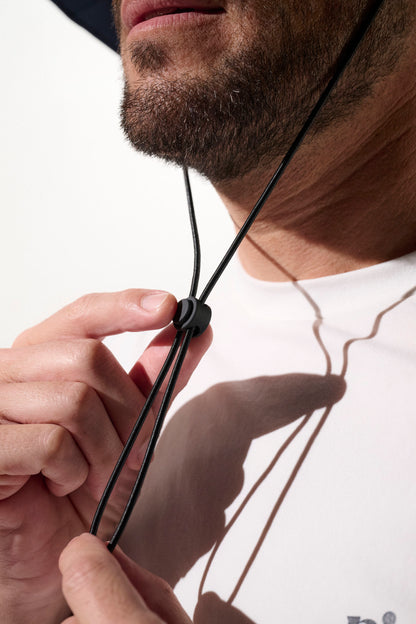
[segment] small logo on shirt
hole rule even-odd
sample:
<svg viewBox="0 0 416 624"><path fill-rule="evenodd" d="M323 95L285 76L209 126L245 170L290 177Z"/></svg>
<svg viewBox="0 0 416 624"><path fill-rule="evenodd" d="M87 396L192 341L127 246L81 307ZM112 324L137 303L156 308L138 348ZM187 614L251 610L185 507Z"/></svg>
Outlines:
<svg viewBox="0 0 416 624"><path fill-rule="evenodd" d="M379 624L372 619L363 619L359 616L349 616L348 619L348 624ZM397 620L396 615L392 612L388 612L383 615L382 620L382 624L396 624Z"/></svg>

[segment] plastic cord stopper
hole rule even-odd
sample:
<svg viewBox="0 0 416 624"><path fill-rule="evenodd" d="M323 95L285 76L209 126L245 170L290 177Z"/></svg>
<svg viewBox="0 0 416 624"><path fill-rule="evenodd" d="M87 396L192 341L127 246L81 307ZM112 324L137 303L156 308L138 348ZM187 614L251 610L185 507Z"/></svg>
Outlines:
<svg viewBox="0 0 416 624"><path fill-rule="evenodd" d="M175 328L180 331L186 330L194 328L194 337L202 334L207 328L210 322L212 313L211 308L194 297L191 296L178 302L177 310L173 322Z"/></svg>

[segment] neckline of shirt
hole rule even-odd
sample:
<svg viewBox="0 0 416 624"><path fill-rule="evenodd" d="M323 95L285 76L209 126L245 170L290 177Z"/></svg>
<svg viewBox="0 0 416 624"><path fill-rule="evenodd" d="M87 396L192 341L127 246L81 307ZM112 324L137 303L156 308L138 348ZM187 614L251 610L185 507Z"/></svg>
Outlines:
<svg viewBox="0 0 416 624"><path fill-rule="evenodd" d="M327 318L365 309L379 311L397 302L416 286L416 251L405 256L369 267L345 273L295 282L274 282L262 281L247 274L238 260L234 262L226 286L235 303L245 308L248 312L258 314L264 318L270 316L276 319L294 320L299 319Z"/></svg>

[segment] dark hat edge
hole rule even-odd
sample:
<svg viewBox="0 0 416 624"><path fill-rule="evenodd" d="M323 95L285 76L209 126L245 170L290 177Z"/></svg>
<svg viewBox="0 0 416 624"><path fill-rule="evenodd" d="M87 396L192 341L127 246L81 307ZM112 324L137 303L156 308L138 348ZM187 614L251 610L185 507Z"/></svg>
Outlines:
<svg viewBox="0 0 416 624"><path fill-rule="evenodd" d="M112 15L111 4L111 0L52 0L53 3L66 14L69 18L89 32L117 53L119 48L117 35Z"/></svg>

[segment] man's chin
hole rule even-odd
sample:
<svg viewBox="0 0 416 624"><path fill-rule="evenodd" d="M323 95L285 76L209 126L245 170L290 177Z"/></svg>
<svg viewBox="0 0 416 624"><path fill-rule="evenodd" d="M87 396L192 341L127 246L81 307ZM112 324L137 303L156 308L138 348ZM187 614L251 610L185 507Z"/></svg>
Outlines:
<svg viewBox="0 0 416 624"><path fill-rule="evenodd" d="M156 76L165 70L170 65L170 57L166 46L150 41L136 42L128 48L127 52L124 56L128 59L127 64L126 71L132 81L137 79L141 81Z"/></svg>
<svg viewBox="0 0 416 624"><path fill-rule="evenodd" d="M270 145L266 146L261 143L262 138L258 126L253 145L249 145L252 134L248 126L253 123L239 114L238 122L230 115L230 110L219 115L216 108L212 111L206 88L196 89L179 88L177 83L170 83L169 88L163 83L131 92L126 88L122 106L122 126L127 137L135 149L147 155L160 158L171 163L181 166L185 165L197 171L212 182L217 183L240 177L258 165L264 151L270 155ZM240 129L235 130L237 122Z"/></svg>
<svg viewBox="0 0 416 624"><path fill-rule="evenodd" d="M171 59L166 48L159 42L135 44L131 59L134 72L129 78L130 84L140 74L139 84L125 89L122 110L122 125L132 145L141 152L194 168L215 183L240 178L249 172L273 162L286 150L308 116L328 78L328 59L335 61L339 53L339 41L347 39L345 22L339 20L323 39L322 30L328 30L328 24L316 24L306 33L299 53L299 41L291 39L291 29L281 29L282 41L272 44L273 34L264 29L258 31L257 38L246 42L244 48L234 53L224 53L216 63L204 63L204 77L182 71L179 77L170 67L179 66L177 57ZM383 44L389 38L380 36L374 42L368 39L364 55L358 56L328 104L322 111L314 126L314 133L327 131L335 124L349 117L371 92L374 81L384 73L388 74L400 54L403 43L404 13L402 19L396 18L396 37L392 37L391 50ZM345 4L346 17L351 11L350 5ZM391 60L388 65L381 63L384 57Z"/></svg>
<svg viewBox="0 0 416 624"><path fill-rule="evenodd" d="M266 56L254 52L250 54L246 52L226 60L221 68L212 68L211 75L204 77L191 77L183 71L181 76L176 76L170 72L151 72L152 78L142 80L136 85L125 88L121 112L122 126L131 144L140 152L161 158L178 165L186 165L196 170L215 183L240 177L258 166L260 161L280 153L293 136L297 119L293 112L292 97L287 111L279 110L279 105L289 99L281 96L283 86L279 91L269 82L272 69ZM161 50L152 47L140 50L141 62L146 62L148 73L151 63L169 63L160 54ZM282 119L286 120L284 124L276 122Z"/></svg>

